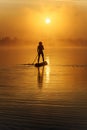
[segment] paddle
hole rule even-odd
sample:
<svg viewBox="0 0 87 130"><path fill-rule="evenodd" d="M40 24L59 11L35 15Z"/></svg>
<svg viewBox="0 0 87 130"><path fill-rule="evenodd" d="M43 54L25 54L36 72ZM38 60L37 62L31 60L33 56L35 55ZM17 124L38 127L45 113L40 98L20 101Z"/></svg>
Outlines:
<svg viewBox="0 0 87 130"><path fill-rule="evenodd" d="M37 55L34 60L32 64L33 66L34 64L34 63L36 60L38 55Z"/></svg>
<svg viewBox="0 0 87 130"><path fill-rule="evenodd" d="M36 60L38 55L37 55L33 61L32 63L22 64L23 65L34 65L34 64Z"/></svg>

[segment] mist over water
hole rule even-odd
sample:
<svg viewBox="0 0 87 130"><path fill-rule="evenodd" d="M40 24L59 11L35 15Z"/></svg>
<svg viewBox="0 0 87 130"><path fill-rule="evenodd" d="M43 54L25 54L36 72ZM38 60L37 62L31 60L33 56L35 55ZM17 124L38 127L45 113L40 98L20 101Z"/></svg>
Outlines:
<svg viewBox="0 0 87 130"><path fill-rule="evenodd" d="M10 129L8 130L15 129L46 129L75 130L86 130L87 128L87 92L87 50L85 49L76 49L78 48L70 49L71 48L63 49L65 48L59 49L47 49L46 47L45 52L45 59L48 63L48 65L44 67L37 68L32 65L22 65L28 63L32 63L34 59L37 54L34 49L10 50L4 50L0 51L0 102L0 129Z"/></svg>

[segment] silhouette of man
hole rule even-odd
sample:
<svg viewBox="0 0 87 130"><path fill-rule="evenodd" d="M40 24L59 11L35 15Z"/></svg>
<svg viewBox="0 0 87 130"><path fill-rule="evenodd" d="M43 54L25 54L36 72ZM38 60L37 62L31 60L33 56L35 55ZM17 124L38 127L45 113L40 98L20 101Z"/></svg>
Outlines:
<svg viewBox="0 0 87 130"><path fill-rule="evenodd" d="M43 47L42 42L40 40L38 47L37 46L38 58L38 62L39 64L40 57L41 55L44 63L44 52L43 54L44 46Z"/></svg>

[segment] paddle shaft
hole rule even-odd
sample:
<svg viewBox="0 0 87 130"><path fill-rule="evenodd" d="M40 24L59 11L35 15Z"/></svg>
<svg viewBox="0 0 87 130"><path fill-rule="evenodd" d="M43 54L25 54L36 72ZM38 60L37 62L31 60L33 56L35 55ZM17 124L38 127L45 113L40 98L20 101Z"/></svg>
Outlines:
<svg viewBox="0 0 87 130"><path fill-rule="evenodd" d="M37 55L34 60L32 64L34 64L34 63L36 60L38 55Z"/></svg>

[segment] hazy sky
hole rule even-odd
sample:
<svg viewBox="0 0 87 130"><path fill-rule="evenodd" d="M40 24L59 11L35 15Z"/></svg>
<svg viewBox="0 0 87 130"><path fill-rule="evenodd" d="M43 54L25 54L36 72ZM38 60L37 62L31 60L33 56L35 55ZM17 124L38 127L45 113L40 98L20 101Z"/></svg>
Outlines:
<svg viewBox="0 0 87 130"><path fill-rule="evenodd" d="M87 39L87 0L44 0L0 0L0 38L7 36L12 37L17 37L21 39L25 39L29 40L36 39L44 39L48 38L60 39L77 39L81 38L83 39ZM46 24L45 21L45 20L48 16L49 17L51 21L50 24Z"/></svg>

